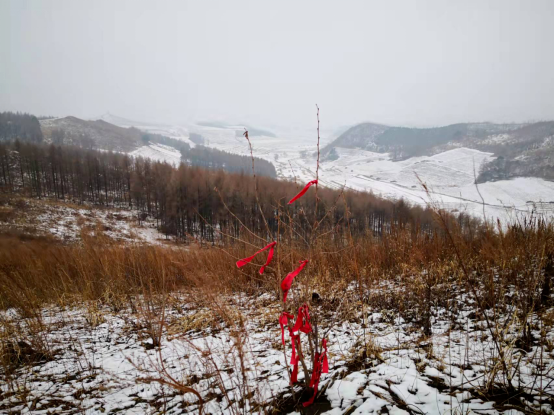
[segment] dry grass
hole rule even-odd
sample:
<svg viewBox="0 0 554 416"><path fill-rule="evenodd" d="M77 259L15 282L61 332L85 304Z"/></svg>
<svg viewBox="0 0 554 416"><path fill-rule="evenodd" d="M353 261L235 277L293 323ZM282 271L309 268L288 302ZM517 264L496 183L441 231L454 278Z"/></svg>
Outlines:
<svg viewBox="0 0 554 416"><path fill-rule="evenodd" d="M356 239L354 247L333 235L310 251L310 265L295 281L294 291L297 302L310 301L314 290L320 295L322 302L339 305L353 282L363 285L364 301L375 309L391 309L401 313L415 310L418 315L425 317L431 304L448 306L449 294L473 288L483 307L503 308L507 302L517 305L521 319L550 301L547 293L551 290L554 256L554 230L551 224L536 220L531 223L519 224L502 231L487 229L470 237L455 229L450 230L455 240L449 240L446 235L418 233L407 229L393 230L392 234L380 239L370 237ZM309 253L299 244L284 243L277 247L274 261L262 277L257 273L256 265L237 270L233 260L246 256L252 248L239 244L229 247L198 248L193 245L183 249L155 246L126 246L115 244L109 239L84 237L83 244L69 246L41 240L27 241L5 235L0 238L0 307L4 309L13 307L29 316L37 308L50 303L65 305L72 302L100 301L116 311L127 305L133 296L193 290L208 298L238 291L253 293L273 293L277 299L278 269L289 270L293 259L306 257ZM463 273L462 263L468 273Z"/></svg>
<svg viewBox="0 0 554 416"><path fill-rule="evenodd" d="M484 228L470 235L446 219L444 233L428 234L405 228L394 229L384 238L361 237L351 244L345 236L329 235L310 250L310 266L296 279L291 298L292 311L306 301L322 316L342 321L360 321L362 308L406 319L423 338L429 335L434 310L442 307L452 315L460 308L459 294L466 294L479 316L488 317L487 329L497 348L496 361L488 367L489 375L483 382L481 395L498 394L500 379L505 392L512 394L518 389L512 381L517 370L512 363L514 350L542 341L529 338L529 317L533 314L540 316L550 305L554 262L554 227L537 219L503 229ZM16 366L48 358L53 352L42 336L47 328L42 315L44 306L54 304L63 307L85 303L88 323L92 328L103 322L102 308L108 307L113 313L129 308L139 316L142 330L154 347L159 346L165 325L172 336L192 330L221 325L231 328L236 337L233 345L242 346L244 319L236 309L227 304L223 295L245 293L256 294L269 293L278 300L279 270L289 270L293 259L308 257L308 249L298 242L278 245L274 261L261 278L255 265L242 269L235 268L234 260L246 256L252 249L244 244L220 247L176 249L162 246L122 246L100 236L93 238L84 235L82 245L66 245L38 240L26 240L5 236L0 239L0 305L2 309L14 308L24 319L25 331L11 325L1 325L2 367L8 372ZM356 345L355 365L366 366L379 359L380 353L368 334ZM187 302L201 312L168 324L164 315L167 305L182 305ZM264 322L277 324L278 310L266 309L262 303L259 310ZM177 389L187 387L163 376L165 370L160 367L161 378L157 380ZM552 327L552 312L544 315L544 325ZM544 351L552 351L552 345L544 341ZM312 304L312 295L315 290L320 298ZM242 363L232 363L240 373Z"/></svg>

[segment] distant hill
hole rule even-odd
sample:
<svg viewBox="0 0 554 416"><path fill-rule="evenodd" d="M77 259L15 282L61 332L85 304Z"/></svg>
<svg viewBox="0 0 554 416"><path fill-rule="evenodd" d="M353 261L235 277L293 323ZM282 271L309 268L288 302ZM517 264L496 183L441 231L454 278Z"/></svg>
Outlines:
<svg viewBox="0 0 554 416"><path fill-rule="evenodd" d="M145 132L135 127L124 127L110 123L104 120L85 120L71 116L61 118L40 120L40 124L45 140L57 144L65 144L91 148L129 153L137 149L150 143L159 143L167 146L171 146L179 151L191 148L187 143L161 135L153 133Z"/></svg>
<svg viewBox="0 0 554 416"><path fill-rule="evenodd" d="M253 137L258 136L263 136L275 138L276 136L273 132L266 130L249 126L245 125L245 127L243 128L239 128L236 133L241 135L244 133L244 129L248 130L249 134L249 136Z"/></svg>
<svg viewBox="0 0 554 416"><path fill-rule="evenodd" d="M482 167L478 181L505 179L517 176L535 176L554 181L554 120L536 123L518 124L462 123L432 128L414 128L389 126L373 123L362 123L350 128L322 150L323 158L336 159L336 148L362 149L380 153L390 153L393 160L402 160L410 157L435 154L458 147L465 147L493 153L500 158Z"/></svg>
<svg viewBox="0 0 554 416"><path fill-rule="evenodd" d="M270 131L254 127L248 125L243 123L233 124L228 124L223 122L215 121L203 121L196 123L200 126L209 127L230 129L234 129L236 133L236 136L240 136L244 133L245 129L248 130L250 137L260 136L273 137L277 137L274 133Z"/></svg>
<svg viewBox="0 0 554 416"><path fill-rule="evenodd" d="M391 127L373 123L362 123L348 129L332 142L322 149L322 154L325 155L334 147L350 148L356 148L368 150L379 151L376 141L381 134ZM381 151L385 151L384 147Z"/></svg>
<svg viewBox="0 0 554 416"><path fill-rule="evenodd" d="M62 118L41 120L40 123L46 141L63 144L69 144L92 148L97 148L105 150L110 150L128 153L143 145L142 140L143 133L139 130L131 127L127 128L114 125L102 120L93 121L80 119L72 116Z"/></svg>
<svg viewBox="0 0 554 416"><path fill-rule="evenodd" d="M200 121L196 123L200 126L208 127L221 128L226 128L227 126L227 124L219 121Z"/></svg>
<svg viewBox="0 0 554 416"><path fill-rule="evenodd" d="M132 120L126 118L111 114L112 113L107 112L98 117L97 117L92 120L101 120L109 123L115 125L123 127L136 127L146 124L140 121ZM156 123L148 123L153 125Z"/></svg>
<svg viewBox="0 0 554 416"><path fill-rule="evenodd" d="M114 125L103 120L84 120L70 116L62 118L41 120L40 125L46 142L57 144L72 145L92 149L108 150L142 156L158 160L164 158L159 153L169 152L174 162L177 154L177 160L193 166L200 166L216 170L221 169L231 172L249 172L251 165L250 157L236 155L209 148L202 146L204 139L201 135L192 133L191 137L197 146L193 148L184 141L158 134L142 131L134 127L123 127ZM258 175L276 177L275 167L269 162L255 157ZM122 123L123 119L112 116L112 120Z"/></svg>
<svg viewBox="0 0 554 416"><path fill-rule="evenodd" d="M0 115L0 141L17 140L27 141L37 143L43 142L43 135L39 121L35 116L24 113L2 112Z"/></svg>

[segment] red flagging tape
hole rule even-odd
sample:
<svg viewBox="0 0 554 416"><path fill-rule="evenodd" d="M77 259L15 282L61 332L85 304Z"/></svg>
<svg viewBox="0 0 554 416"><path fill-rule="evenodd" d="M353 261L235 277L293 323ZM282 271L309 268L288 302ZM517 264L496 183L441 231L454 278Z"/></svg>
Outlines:
<svg viewBox="0 0 554 416"><path fill-rule="evenodd" d="M318 180L313 180L309 182L308 182L304 188L294 197L288 202L288 204L292 204L295 201L301 197L307 192L311 185L319 183L318 182Z"/></svg>
<svg viewBox="0 0 554 416"><path fill-rule="evenodd" d="M323 357L322 369L322 373L328 373L329 366L328 366L327 347L327 340L324 338L322 341L322 348L324 356Z"/></svg>
<svg viewBox="0 0 554 416"><path fill-rule="evenodd" d="M294 315L287 312L282 312L281 316L279 318L279 322L281 327L282 339L282 344L285 345L284 330L285 327L288 323L288 319L294 319Z"/></svg>
<svg viewBox="0 0 554 416"><path fill-rule="evenodd" d="M290 364L293 365L293 370L291 376L291 384L295 383L297 382L298 370L299 357L296 352L296 341L299 340L299 334L295 335L293 330L289 327L289 334L291 338L291 348L292 350ZM284 311L279 318L279 322L281 327L282 339L283 346L285 344L284 331L285 327L288 323L288 319L294 319L294 315L290 313Z"/></svg>
<svg viewBox="0 0 554 416"><path fill-rule="evenodd" d="M294 367L291 376L291 384L298 382L298 371L300 356L296 351L296 343L300 341L300 333L294 334L298 331L308 333L313 330L310 323L309 306L305 304L299 308L297 319L295 324L291 329L289 326L289 334L291 338L291 347L292 351L290 363ZM321 353L315 353L313 370L309 386L314 388L313 396L306 402L302 405L306 407L312 404L317 394L320 378L322 373L328 373L327 340L323 338L322 343L322 349ZM284 329L287 324L289 319L294 319L294 315L283 310L279 318L279 322L281 327L282 342L285 346Z"/></svg>
<svg viewBox="0 0 554 416"><path fill-rule="evenodd" d="M314 367L312 375L310 382L310 387L314 387L314 392L311 398L307 401L303 403L303 406L306 407L314 403L317 394L321 375L323 373L328 373L327 345L327 340L323 338L322 343L322 353L316 353L314 359Z"/></svg>
<svg viewBox="0 0 554 416"><path fill-rule="evenodd" d="M277 243L274 241L263 248L259 250L251 256L237 261L236 264L238 268L244 267L244 266L252 261L256 255L264 251L269 249L268 257L267 258L266 262L260 269L259 273L262 274L264 273L266 266L268 266L271 261L273 257L274 252L274 248Z"/></svg>
<svg viewBox="0 0 554 416"><path fill-rule="evenodd" d="M293 281L294 277L296 277L302 270L306 265L308 262L308 260L302 260L304 261L300 261L300 266L295 270L289 273L282 282L281 284L281 288L283 291L283 302L286 302L287 295L289 291Z"/></svg>
<svg viewBox="0 0 554 416"><path fill-rule="evenodd" d="M299 334L295 335L292 330L288 329L291 337L292 348L292 352L290 364L293 365L293 370L291 376L291 384L296 383L297 381L299 358L300 358L298 354L296 354L296 349L295 345L297 340L299 340L300 335Z"/></svg>
<svg viewBox="0 0 554 416"><path fill-rule="evenodd" d="M292 329L295 332L300 331L307 334L313 330L310 323L309 308L307 304L305 304L299 308L296 322Z"/></svg>

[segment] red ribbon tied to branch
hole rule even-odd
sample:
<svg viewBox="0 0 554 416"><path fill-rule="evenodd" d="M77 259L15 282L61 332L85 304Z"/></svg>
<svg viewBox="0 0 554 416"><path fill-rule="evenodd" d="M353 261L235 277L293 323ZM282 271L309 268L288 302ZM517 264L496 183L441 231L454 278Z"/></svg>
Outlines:
<svg viewBox="0 0 554 416"><path fill-rule="evenodd" d="M299 334L295 335L293 331L289 328L290 338L291 336L292 351L290 364L293 365L293 370L291 376L291 385L297 382L298 370L298 366L300 357L296 352L296 341L300 339L300 335Z"/></svg>
<svg viewBox="0 0 554 416"><path fill-rule="evenodd" d="M307 304L305 304L299 308L296 322L291 331L297 332L295 331L300 331L306 334L312 332L312 328L310 323L309 308Z"/></svg>
<svg viewBox="0 0 554 416"><path fill-rule="evenodd" d="M297 382L298 370L299 357L296 353L296 342L299 338L299 334L295 335L293 330L290 328L288 328L291 339L291 343L292 351L290 363L293 365L293 370L291 376L291 384ZM279 322L281 327L282 339L282 344L285 345L284 330L285 327L288 323L288 319L294 319L294 315L285 311L279 316Z"/></svg>
<svg viewBox="0 0 554 416"><path fill-rule="evenodd" d="M312 375L309 386L314 388L314 392L312 397L302 405L306 407L314 403L317 393L321 375L323 373L328 373L327 345L327 340L323 338L322 343L322 353L315 353L314 362L314 367Z"/></svg>
<svg viewBox="0 0 554 416"><path fill-rule="evenodd" d="M283 291L283 302L286 302L287 295L289 291L293 281L294 277L296 277L302 270L306 265L308 262L308 260L302 260L304 261L300 261L300 266L295 270L289 273L282 282L281 284L281 288Z"/></svg>
<svg viewBox="0 0 554 416"><path fill-rule="evenodd" d="M323 358L322 369L322 373L328 373L329 366L328 366L327 347L327 340L324 338L322 341Z"/></svg>
<svg viewBox="0 0 554 416"><path fill-rule="evenodd" d="M307 183L303 189L294 197L288 202L288 204L292 204L295 201L301 197L307 192L311 185L319 183L318 182L317 178L316 180L313 180Z"/></svg>
<svg viewBox="0 0 554 416"><path fill-rule="evenodd" d="M269 249L269 251L267 259L265 264L260 268L259 273L262 274L264 273L266 266L268 266L271 261L273 257L274 252L274 248L277 243L274 241L263 248L259 250L251 256L237 261L236 264L238 268L240 268L251 262L257 254Z"/></svg>
<svg viewBox="0 0 554 416"><path fill-rule="evenodd" d="M282 312L281 316L279 318L279 322L281 327L282 339L282 344L285 345L284 330L285 327L288 323L288 319L294 319L294 315L290 313L286 312Z"/></svg>

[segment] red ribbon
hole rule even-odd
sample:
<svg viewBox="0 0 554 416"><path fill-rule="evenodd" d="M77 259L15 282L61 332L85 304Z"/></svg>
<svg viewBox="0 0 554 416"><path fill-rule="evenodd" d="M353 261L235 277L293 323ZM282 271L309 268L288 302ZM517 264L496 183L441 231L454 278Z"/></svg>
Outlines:
<svg viewBox="0 0 554 416"><path fill-rule="evenodd" d="M299 308L296 322L292 329L294 332L299 331L306 333L312 332L312 328L310 323L309 308L307 304L305 304Z"/></svg>
<svg viewBox="0 0 554 416"><path fill-rule="evenodd" d="M308 182L304 188L294 197L288 202L288 204L292 204L295 201L301 197L307 192L311 185L319 183L318 182L318 180L313 180L309 182Z"/></svg>
<svg viewBox="0 0 554 416"><path fill-rule="evenodd" d="M322 350L321 354L316 352L314 359L314 367L312 375L309 386L314 388L314 392L311 398L303 404L304 408L314 403L314 401L317 394L320 378L322 373L328 373L327 345L327 340L323 338L322 343Z"/></svg>
<svg viewBox="0 0 554 416"><path fill-rule="evenodd" d="M328 364L327 349L327 340L324 338L322 341L323 360L322 367L322 373L328 373L329 368Z"/></svg>
<svg viewBox="0 0 554 416"><path fill-rule="evenodd" d="M316 379L318 379L318 375L320 370L320 353L315 353L314 362L314 366L309 386L312 387L315 385ZM314 397L311 398L309 402L304 402L304 407L312 403L316 393L314 391Z"/></svg>
<svg viewBox="0 0 554 416"><path fill-rule="evenodd" d="M294 315L287 312L282 312L281 316L279 318L279 322L281 327L282 337L282 344L285 345L284 330L285 327L288 323L288 319L294 319Z"/></svg>
<svg viewBox="0 0 554 416"><path fill-rule="evenodd" d="M293 365L293 370L291 376L291 384L292 384L298 381L297 378L298 373L299 355L296 354L296 348L295 346L297 338L299 340L300 335L295 335L292 330L289 329L290 337L291 335L292 352L290 364Z"/></svg>
<svg viewBox="0 0 554 416"><path fill-rule="evenodd" d="M297 319L295 324L291 329L289 326L289 332L291 339L291 346L292 351L290 363L294 367L291 376L291 384L298 382L298 371L300 355L296 353L296 342L300 340L300 334L294 334L298 331L308 333L313 330L310 323L309 308L306 303L299 308ZM306 402L302 405L306 407L312 404L317 394L320 378L322 373L328 373L327 340L323 338L322 343L322 353L315 353L314 362L314 366L309 386L314 388L313 396ZM280 314L279 321L281 328L283 345L285 345L284 332L285 325L288 325L288 319L294 319L294 315L284 311Z"/></svg>
<svg viewBox="0 0 554 416"><path fill-rule="evenodd" d="M238 268L240 268L251 262L257 254L269 249L268 257L267 258L266 262L260 269L259 274L263 274L265 270L265 267L268 266L271 261L273 257L274 252L274 248L277 243L276 242L272 242L265 247L259 250L251 256L237 261L236 264Z"/></svg>
<svg viewBox="0 0 554 416"><path fill-rule="evenodd" d="M286 302L287 295L290 288L292 284L293 279L299 274L306 265L308 262L308 260L303 260L305 261L300 261L300 265L297 269L292 272L289 273L281 283L281 287L283 291L283 302Z"/></svg>
<svg viewBox="0 0 554 416"><path fill-rule="evenodd" d="M291 376L291 385L297 382L298 370L298 364L296 364L293 368L293 370Z"/></svg>
<svg viewBox="0 0 554 416"><path fill-rule="evenodd" d="M291 339L291 346L292 352L291 357L290 364L293 365L293 370L291 376L291 384L295 383L297 382L299 357L296 353L296 340L299 339L299 334L295 335L293 330L289 327L289 332ZM285 327L288 323L288 319L294 319L294 315L284 311L279 318L280 327L281 325L282 341L283 345L285 345L284 330Z"/></svg>

